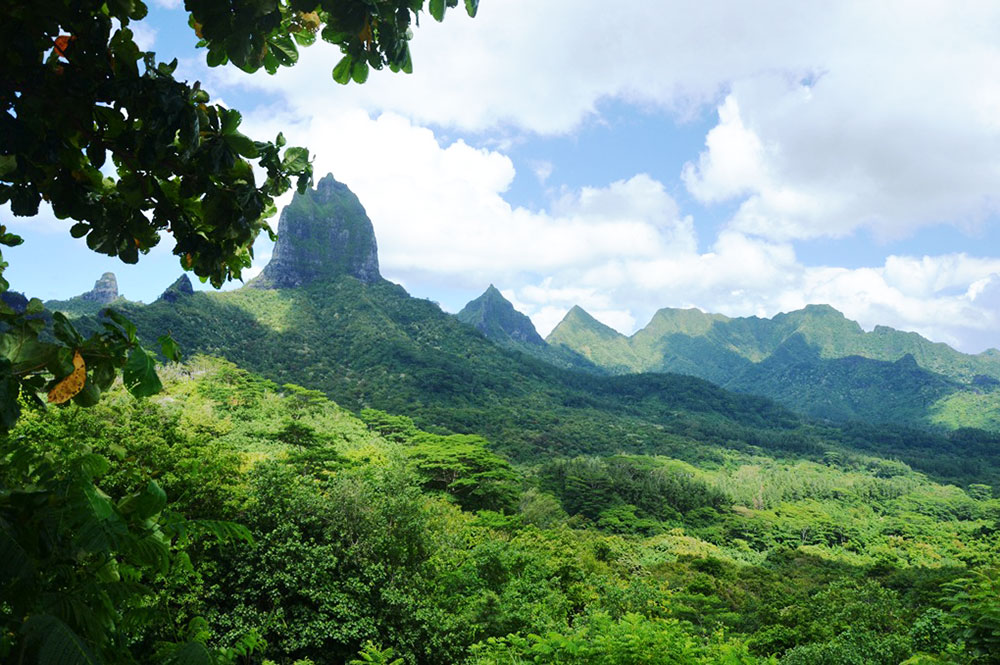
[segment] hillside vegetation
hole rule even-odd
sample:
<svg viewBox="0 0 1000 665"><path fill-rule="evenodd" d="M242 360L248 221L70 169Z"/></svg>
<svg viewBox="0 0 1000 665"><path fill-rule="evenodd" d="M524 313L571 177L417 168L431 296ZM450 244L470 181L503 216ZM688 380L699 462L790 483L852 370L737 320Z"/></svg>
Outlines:
<svg viewBox="0 0 1000 665"><path fill-rule="evenodd" d="M86 540L85 531L67 532L65 544L32 552L34 565L18 581L16 597L3 591L5 635L15 634L24 613L46 611L87 637L99 629L57 597L108 599L99 616L119 630L109 662L145 662L161 640L189 639L220 662L299 664L370 662L499 664L515 662L554 663L802 664L995 663L1000 503L982 483L963 489L936 483L897 461L844 451L817 462L718 448L716 463L695 465L664 455L560 456L518 464L496 454L480 436L423 432L409 418L370 409L355 417L314 390L258 378L228 362L203 357L163 370L165 392L141 402L118 390L92 409L70 408L28 412L14 432L0 442L0 479L7 488L29 476L59 497L61 487L73 486L72 469L84 463L101 495L112 501L155 485L170 499L152 510L170 511L172 524L206 524L223 519L246 529L246 538L173 537L157 548L164 563L151 568L115 546L122 538ZM96 502L81 515L82 524L112 533L120 513L134 504ZM0 505L7 535L28 540L32 517L7 499ZM116 556L118 575L82 576L101 551ZM34 460L63 450L43 477L23 462L27 450ZM127 585L142 581L144 590L122 595Z"/></svg>
<svg viewBox="0 0 1000 665"><path fill-rule="evenodd" d="M187 352L217 354L279 383L292 382L315 388L354 412L369 407L410 416L423 428L443 432L472 433L487 437L495 448L518 459L534 459L540 455L611 454L621 453L664 454L692 461L719 461L720 449L762 450L775 455L804 455L820 461L828 451L848 446L897 457L945 481L963 483L992 480L1000 467L1000 436L968 430L943 435L890 426L873 427L871 436L857 437L850 428L812 425L768 399L729 392L694 377L671 374L603 376L560 368L514 350L498 346L428 301L412 298L401 288L384 280L368 285L346 276L293 289L244 289L221 293L195 293L175 301L122 308L151 342L168 330Z"/></svg>
<svg viewBox="0 0 1000 665"><path fill-rule="evenodd" d="M698 376L731 390L769 397L802 414L830 420L996 429L1000 418L1000 352L993 350L971 356L917 335L879 326L869 333L828 305L814 305L767 319L755 317L731 318L694 309L660 309L646 327L627 337L597 321L580 308L573 308L545 340L553 347L575 352L611 373L673 372Z"/></svg>

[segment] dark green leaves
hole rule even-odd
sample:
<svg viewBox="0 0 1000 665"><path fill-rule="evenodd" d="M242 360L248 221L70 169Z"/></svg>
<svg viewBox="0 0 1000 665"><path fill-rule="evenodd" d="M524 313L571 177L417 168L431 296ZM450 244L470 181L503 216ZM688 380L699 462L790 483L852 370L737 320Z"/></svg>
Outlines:
<svg viewBox="0 0 1000 665"><path fill-rule="evenodd" d="M132 351L124 368L123 379L126 387L133 396L140 397L146 397L156 394L162 389L162 385L155 371L155 360L141 348L137 346Z"/></svg>
<svg viewBox="0 0 1000 665"><path fill-rule="evenodd" d="M309 167L309 154L308 149L300 147L291 147L286 150L282 162L283 167L287 170L303 170Z"/></svg>
<svg viewBox="0 0 1000 665"><path fill-rule="evenodd" d="M350 55L345 55L334 68L332 74L334 81L340 84L347 84L351 78L353 60Z"/></svg>
<svg viewBox="0 0 1000 665"><path fill-rule="evenodd" d="M150 480L142 492L126 497L118 507L126 515L133 513L140 519L144 520L158 514L166 507L167 501L166 494L155 481Z"/></svg>
<svg viewBox="0 0 1000 665"><path fill-rule="evenodd" d="M369 67L368 63L362 60L363 61L356 61L351 68L351 77L357 84L362 84L368 79Z"/></svg>
<svg viewBox="0 0 1000 665"><path fill-rule="evenodd" d="M159 336L157 340L161 348L161 353L167 360L177 362L181 360L181 349L179 345L172 337L169 332L168 334Z"/></svg>
<svg viewBox="0 0 1000 665"><path fill-rule="evenodd" d="M37 662L46 665L99 665L99 661L78 635L61 620L48 614L41 614L31 617L24 625L22 631L28 644L33 646L37 654Z"/></svg>
<svg viewBox="0 0 1000 665"><path fill-rule="evenodd" d="M445 12L446 5L445 0L429 0L428 11L435 20L439 22L443 21Z"/></svg>

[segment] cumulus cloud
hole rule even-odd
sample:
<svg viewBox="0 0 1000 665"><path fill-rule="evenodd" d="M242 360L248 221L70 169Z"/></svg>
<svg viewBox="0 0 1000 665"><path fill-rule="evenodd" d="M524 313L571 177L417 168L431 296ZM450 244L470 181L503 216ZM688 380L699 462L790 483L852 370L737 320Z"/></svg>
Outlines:
<svg viewBox="0 0 1000 665"><path fill-rule="evenodd" d="M733 199L740 204L731 224L738 230L776 240L846 235L865 227L891 239L928 224L948 223L972 228L997 210L1000 175L1000 83L993 74L1000 66L1000 49L988 27L1000 21L1000 5L970 2L957 12L951 3L866 2L737 4L620 2L612 10L598 0L507 0L483 6L475 21L453 11L442 25L426 20L416 32L413 49L417 72L410 76L374 75L365 86L322 86L339 54L324 44L305 50L299 65L274 77L246 77L227 69L228 80L281 93L294 110L363 108L371 112L392 111L416 122L485 133L504 127L527 133L565 134L597 114L600 100L615 99L666 110L684 117L718 105L719 124L708 134L704 152L686 167L682 177L694 196L707 203Z"/></svg>
<svg viewBox="0 0 1000 665"><path fill-rule="evenodd" d="M358 194L376 225L383 272L432 292L435 284L473 289L496 281L546 333L576 303L613 327L629 333L661 306L696 306L733 315L771 315L813 302L828 302L869 328L881 322L973 349L999 343L989 330L996 325L997 259L969 254L893 255L865 267L805 264L795 252L799 240L867 233L887 242L932 224L951 224L967 231L995 221L1000 176L1000 83L995 80L1000 54L989 28L1000 20L1000 6L971 3L958 12L948 3L777 3L761 7L708 2L686 5L625 1L613 8L593 0L509 0L484 5L475 21L452 12L442 26L425 20L413 43L415 75L375 74L364 87L323 85L340 54L322 44L304 51L299 65L274 77L245 77L228 69L213 74L218 84L276 93L282 105L247 115L248 134L272 136L283 128L290 141L317 149L316 173L331 171ZM672 184L640 173L619 180L568 188L553 182L565 167L542 158L516 167L510 147L539 134L566 134L598 115L601 101L609 99L664 111L680 119L714 112L718 120ZM526 209L507 200L518 167L533 173L552 195L545 209ZM708 210L732 210L718 228L700 229L669 193L681 187ZM443 138L455 130L474 133L475 143Z"/></svg>

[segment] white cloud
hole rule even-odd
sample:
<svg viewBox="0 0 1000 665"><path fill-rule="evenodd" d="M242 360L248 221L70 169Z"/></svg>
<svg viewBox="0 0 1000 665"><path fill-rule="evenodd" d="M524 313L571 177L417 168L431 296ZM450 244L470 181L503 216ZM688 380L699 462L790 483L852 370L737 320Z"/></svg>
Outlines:
<svg viewBox="0 0 1000 665"><path fill-rule="evenodd" d="M442 26L425 20L413 44L416 72L412 77L375 73L365 86L326 84L339 54L324 45L304 50L300 65L273 77L245 77L228 69L211 74L226 82L280 93L283 105L247 114L247 134L271 137L283 128L291 143L313 146L318 176L330 170L357 193L375 223L383 272L432 292L435 284L471 288L491 280L511 294L544 335L574 303L626 333L662 306L696 306L733 315L771 315L813 302L828 302L868 327L884 323L958 344L968 350L1000 343L988 330L999 323L991 295L997 291L998 259L968 254L887 257L882 264L853 269L803 264L794 244L803 238L846 237L863 228L886 240L938 222L970 229L994 221L1000 182L1000 53L987 26L1000 23L1000 8L988 3L968 4L961 13L945 3L860 3L738 5L708 2L685 6L634 1L609 6L589 0L507 0L484 5L476 21L452 11ZM701 251L693 219L679 210L666 185L643 173L611 183L560 190L552 181L555 165L541 159L526 166L556 193L545 210L514 207L504 198L516 171L505 151L536 134L565 134L596 114L599 102L609 98L668 110L682 117L716 107L719 121L678 177L694 198L708 206L724 204L736 211L721 230L713 229ZM441 137L454 128L482 132L481 148Z"/></svg>
<svg viewBox="0 0 1000 665"><path fill-rule="evenodd" d="M533 161L531 166L534 173L540 184L544 185L553 172L554 168L551 162L543 160Z"/></svg>
<svg viewBox="0 0 1000 665"><path fill-rule="evenodd" d="M134 40L139 48L144 51L152 50L156 42L157 30L146 23L140 22L131 22L129 26L133 33Z"/></svg>
<svg viewBox="0 0 1000 665"><path fill-rule="evenodd" d="M39 206L39 213L32 217L15 217L11 211L9 203L0 204L0 216L4 220L4 224L9 226L11 232L16 233L34 232L48 235L55 234L66 234L74 222L66 219L58 219L53 212L49 203L42 201Z"/></svg>

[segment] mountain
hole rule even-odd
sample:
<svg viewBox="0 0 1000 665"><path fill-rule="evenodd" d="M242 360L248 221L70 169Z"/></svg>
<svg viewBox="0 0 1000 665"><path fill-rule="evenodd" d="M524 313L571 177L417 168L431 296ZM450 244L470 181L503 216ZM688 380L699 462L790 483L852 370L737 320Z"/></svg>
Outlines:
<svg viewBox="0 0 1000 665"><path fill-rule="evenodd" d="M188 356L201 353L223 357L280 384L293 383L320 390L346 408L357 412L369 407L412 417L420 428L434 432L474 433L487 437L495 448L523 461L558 456L640 453L661 454L700 463L719 464L724 458L722 449L821 459L832 449L888 455L949 482L969 472L957 461L965 451L994 456L997 442L984 433L967 431L953 436L895 428L847 428L810 424L768 398L730 392L697 377L665 373L610 376L565 369L496 342L426 300L413 298L401 287L362 270L373 263L355 247L375 247L369 224L352 224L351 229L368 232L351 236L329 231L367 218L355 207L356 217L346 221L338 209L325 218L284 213L282 228L293 251L275 252L279 268L266 271L273 283L290 284L280 276L317 272L312 256L343 257L300 284L265 288L265 280L234 291L178 293L186 288L168 289L177 298L161 298L148 305L121 301L119 309L136 323L144 344L154 349L156 337L169 330ZM320 210L334 185L324 178L325 185L298 198L297 209ZM596 339L615 336L580 309L572 313ZM98 319L85 316L78 324L84 334L100 328ZM295 243L310 232L317 246L300 253Z"/></svg>
<svg viewBox="0 0 1000 665"><path fill-rule="evenodd" d="M97 313L109 304L125 302L119 294L116 276L111 272L105 272L96 282L91 290L67 300L51 300L44 303L47 309L54 311L61 311L72 317L78 316L92 315Z"/></svg>
<svg viewBox="0 0 1000 665"><path fill-rule="evenodd" d="M603 326L578 307L571 310L546 339L549 344L575 351L612 373L675 372L700 377L732 390L770 397L803 414L827 419L951 426L977 426L1000 430L1000 393L989 386L1000 377L1000 359L995 351L972 356L913 334L882 326L869 333L829 305L810 305L800 310L779 314L770 319L755 317L732 318L695 309L660 309L647 326L629 337Z"/></svg>
<svg viewBox="0 0 1000 665"><path fill-rule="evenodd" d="M175 302L184 297L194 293L193 285L186 274L183 274L160 295L158 299L168 302Z"/></svg>
<svg viewBox="0 0 1000 665"><path fill-rule="evenodd" d="M767 399L730 393L697 378L673 375L603 376L567 370L490 339L431 302L410 297L403 288L378 277L374 232L362 207L346 187L327 176L311 191L296 197L282 215L272 261L253 284L230 292L197 292L161 298L151 304L123 303L120 309L136 323L150 349L159 335L169 330L187 354L204 353L223 357L280 383L291 382L320 390L352 411L370 407L411 415L425 429L482 434L515 456L631 451L668 452L690 458L707 454L702 441L710 435L738 447L771 446L813 449L798 417ZM489 291L480 305L483 325L525 348L534 346L521 318ZM79 324L86 333L98 326L92 318Z"/></svg>
<svg viewBox="0 0 1000 665"><path fill-rule="evenodd" d="M502 346L519 351L546 361L561 367L600 373L604 371L578 353L564 347L550 346L537 332L530 318L515 309L513 305L491 284L482 295L468 303L455 317L460 321L474 327L489 339Z"/></svg>
<svg viewBox="0 0 1000 665"><path fill-rule="evenodd" d="M543 338L538 334L529 318L516 310L513 306L491 283L486 291L479 297L469 302L456 316L462 322L473 326L490 339L503 343L510 342L540 347L545 345Z"/></svg>
<svg viewBox="0 0 1000 665"><path fill-rule="evenodd" d="M315 189L306 194L295 193L290 204L284 208L279 219L278 238L270 261L260 275L250 282L249 286L260 289L297 287L319 280L349 274L364 283L374 283L380 280L376 241L372 224L356 195L345 185L335 180L332 174L328 174L318 182Z"/></svg>

